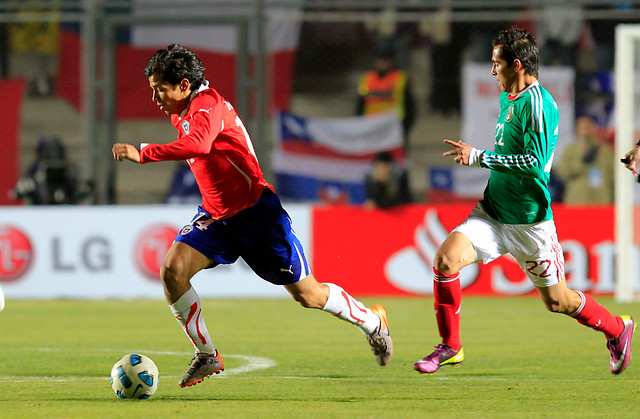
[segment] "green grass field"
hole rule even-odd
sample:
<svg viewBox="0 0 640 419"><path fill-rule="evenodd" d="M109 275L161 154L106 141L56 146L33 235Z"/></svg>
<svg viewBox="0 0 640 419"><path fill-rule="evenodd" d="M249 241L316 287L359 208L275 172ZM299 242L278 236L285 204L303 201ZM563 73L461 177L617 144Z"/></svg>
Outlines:
<svg viewBox="0 0 640 419"><path fill-rule="evenodd" d="M66 418L265 417L346 418L375 417L554 417L640 417L640 364L632 361L627 371L618 377L609 374L609 356L603 336L564 316L548 313L537 298L464 298L462 332L466 361L458 368L441 369L435 376L421 375L412 370L412 363L430 352L439 341L433 313L433 299L423 298L362 299L366 303L382 302L387 309L395 347L394 360L386 367L378 367L360 330L323 312L303 309L290 300L205 300L204 307L208 327L225 360L226 371L191 388L180 389L176 384L191 357L192 348L164 301L8 301L5 311L0 314L0 418ZM112 392L109 380L110 368L121 355L136 351L152 357L160 370L160 384L155 396L145 401L119 400ZM598 300L614 312L640 316L640 304L618 305L608 298Z"/></svg>

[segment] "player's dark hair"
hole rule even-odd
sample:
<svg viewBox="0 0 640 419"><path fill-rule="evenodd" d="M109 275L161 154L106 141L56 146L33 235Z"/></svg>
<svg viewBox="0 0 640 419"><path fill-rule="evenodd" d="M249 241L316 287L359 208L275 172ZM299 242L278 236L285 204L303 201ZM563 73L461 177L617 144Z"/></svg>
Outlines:
<svg viewBox="0 0 640 419"><path fill-rule="evenodd" d="M205 69L200 60L194 52L178 44L172 44L165 48L157 51L149 60L144 71L145 77L158 76L164 81L176 86L185 78L190 81L192 90L196 90L203 84L205 79L204 74Z"/></svg>
<svg viewBox="0 0 640 419"><path fill-rule="evenodd" d="M522 64L526 74L532 75L538 77L539 57L539 50L534 36L524 30L517 28L510 29L501 31L492 43L492 47L501 46L501 50L500 57L506 61L509 66L513 66L514 59L518 59Z"/></svg>

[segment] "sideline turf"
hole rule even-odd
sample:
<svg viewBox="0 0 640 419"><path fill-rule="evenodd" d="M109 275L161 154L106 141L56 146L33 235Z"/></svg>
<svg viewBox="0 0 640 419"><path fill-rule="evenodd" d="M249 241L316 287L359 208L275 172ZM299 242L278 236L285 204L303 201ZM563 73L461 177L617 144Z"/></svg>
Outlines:
<svg viewBox="0 0 640 419"><path fill-rule="evenodd" d="M190 359L191 346L163 301L7 301L7 308L0 315L0 418L83 418L98 415L111 418L240 417L332 418L337 417L500 417L638 417L640 413L640 365L632 360L626 373L613 377L608 368L609 358L603 336L563 316L547 313L537 298L464 298L462 333L466 357L460 368L444 368L432 377L412 371L413 362L427 354L438 341L431 298L362 299L366 304L382 303L388 311L390 328L397 349L389 366L378 367L360 330L319 311L303 309L290 300L204 300L204 312L215 343L224 357L228 375L212 377L192 388L180 389L176 383ZM147 401L122 401L112 393L108 377L111 366L121 355L134 351L148 354L156 363L161 374L159 390ZM609 298L597 298L614 313L629 313L640 320L640 304L618 305ZM278 365L246 372L238 371L266 358ZM640 352L640 337L635 338L634 349Z"/></svg>

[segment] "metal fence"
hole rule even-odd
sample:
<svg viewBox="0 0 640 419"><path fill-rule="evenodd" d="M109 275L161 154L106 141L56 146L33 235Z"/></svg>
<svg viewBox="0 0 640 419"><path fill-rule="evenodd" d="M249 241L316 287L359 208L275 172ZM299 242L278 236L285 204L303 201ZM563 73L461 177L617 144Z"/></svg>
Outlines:
<svg viewBox="0 0 640 419"><path fill-rule="evenodd" d="M267 23L270 11L300 26L290 82L289 110L307 116L342 116L354 114L357 85L360 75L369 69L378 49L392 47L398 65L408 72L417 104L417 119L410 136L410 154L413 188L420 197L428 186L423 172L441 152L437 143L442 135L460 136L461 67L469 61L486 63L489 72L490 41L500 29L515 25L527 28L536 34L542 49L543 65L565 65L576 69L576 113L587 112L605 115L613 100L605 92L591 88L596 73L613 69L614 28L617 23L640 22L640 1L581 1L385 0L331 1L327 0L163 1L156 0L104 1L96 0L0 1L0 72L3 77L25 77L29 82L22 127L22 163L26 166L41 136L56 135L69 143L72 157L79 161L85 176L96 183L95 193L88 203L116 203L161 202L169 180L166 167L145 177L147 195L128 192L130 185L122 179L140 173L123 165L117 167L106 157L113 142L123 137L165 134L150 121L121 121L116 114L115 70L118 66L117 45L121 33L141 25L189 26L231 25L237 28L236 106L248 124L266 175L271 176L269 154L274 141L270 127L271 103L275 80L273 59L268 54L269 33ZM79 35L82 66L78 85L83 105L79 108L69 107L60 96L60 31L75 29ZM233 17L218 15L212 7L239 10ZM177 6L181 9L179 14L166 14ZM145 13L133 13L144 8Z"/></svg>

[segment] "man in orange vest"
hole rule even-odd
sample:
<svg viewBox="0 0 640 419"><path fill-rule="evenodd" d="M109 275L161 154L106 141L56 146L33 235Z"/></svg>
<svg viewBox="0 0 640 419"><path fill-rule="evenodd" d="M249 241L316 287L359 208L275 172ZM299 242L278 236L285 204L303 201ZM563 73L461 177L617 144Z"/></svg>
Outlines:
<svg viewBox="0 0 640 419"><path fill-rule="evenodd" d="M364 74L361 78L358 88L357 115L370 115L385 112L396 111L402 122L404 147L408 151L409 132L415 118L415 104L407 73L397 68L393 51L384 48L378 53L374 63L374 69Z"/></svg>

